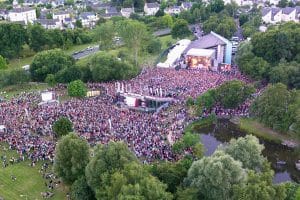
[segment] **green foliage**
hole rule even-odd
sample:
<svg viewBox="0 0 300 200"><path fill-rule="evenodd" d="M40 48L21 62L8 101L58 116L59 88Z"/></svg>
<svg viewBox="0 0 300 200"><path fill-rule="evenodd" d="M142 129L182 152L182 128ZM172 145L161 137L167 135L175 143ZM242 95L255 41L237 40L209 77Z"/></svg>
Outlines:
<svg viewBox="0 0 300 200"><path fill-rule="evenodd" d="M17 57L22 49L22 47L25 43L27 39L27 35L26 31L22 26L22 25L14 23L1 23L0 26L0 55L1 55L6 58L12 58Z"/></svg>
<svg viewBox="0 0 300 200"><path fill-rule="evenodd" d="M300 188L299 184L298 184L291 182L287 182L282 184L282 186L283 184L286 190L286 196L285 200L296 200L296 195L297 189L299 189Z"/></svg>
<svg viewBox="0 0 300 200"><path fill-rule="evenodd" d="M149 43L147 47L147 52L153 54L160 52L161 50L162 45L159 39L153 38Z"/></svg>
<svg viewBox="0 0 300 200"><path fill-rule="evenodd" d="M241 137L237 139L231 139L228 145L224 148L224 152L228 154L234 158L236 160L241 162L243 167L248 169L255 170L260 170L263 166L264 161L266 161L262 154L262 150L264 149L264 146L260 144L258 139L254 136L250 135L245 136L247 137Z"/></svg>
<svg viewBox="0 0 300 200"><path fill-rule="evenodd" d="M67 118L65 117L61 117L53 124L53 128L52 126L54 133L55 133L57 138L59 138L68 134L73 131L73 126L72 122Z"/></svg>
<svg viewBox="0 0 300 200"><path fill-rule="evenodd" d="M57 175L62 178L65 183L70 185L76 180L84 175L85 168L88 163L89 159L89 146L87 142L79 137L75 133L71 133L61 138L58 143L56 147L55 157L54 162L54 170Z"/></svg>
<svg viewBox="0 0 300 200"><path fill-rule="evenodd" d="M244 170L240 162L235 160L230 156L221 151L217 151L210 157L205 157L200 160L194 162L188 172L187 181L191 187L197 188L198 192L202 195L204 199L230 199L233 189L234 185L239 184L243 184L245 181L246 175Z"/></svg>
<svg viewBox="0 0 300 200"><path fill-rule="evenodd" d="M94 29L94 35L93 37L95 41L99 41L100 45L99 45L101 49L108 49L112 47L113 45L113 39L115 36L115 29L114 24L110 21L103 23L98 26Z"/></svg>
<svg viewBox="0 0 300 200"><path fill-rule="evenodd" d="M194 105L194 103L195 103L193 98L189 96L186 101L186 106L188 106L189 107Z"/></svg>
<svg viewBox="0 0 300 200"><path fill-rule="evenodd" d="M246 85L246 84L242 82L237 80L232 80L234 81L229 81L223 84L219 87L216 90L216 97L217 101L221 103L225 108L236 108L239 104L243 103L246 99L250 97L251 94L255 92L254 86L250 85Z"/></svg>
<svg viewBox="0 0 300 200"><path fill-rule="evenodd" d="M231 38L236 31L237 30L236 27L234 20L232 17L217 15L212 15L214 16L210 16L208 20L206 20L203 24L203 29L205 33L210 33L208 32L213 31L221 35L226 38Z"/></svg>
<svg viewBox="0 0 300 200"><path fill-rule="evenodd" d="M57 73L55 75L55 80L60 83L68 83L76 80L81 79L82 75L80 68L76 66L70 66L72 67L65 68L61 70Z"/></svg>
<svg viewBox="0 0 300 200"><path fill-rule="evenodd" d="M105 193L105 188L107 184L107 181L110 181L113 174L116 172L124 169L126 164L133 162L138 162L137 159L124 143L120 142L110 142L106 145L99 145L95 151L95 155L90 161L86 168L85 172L87 180L88 185L94 190L92 191L99 192L104 191Z"/></svg>
<svg viewBox="0 0 300 200"><path fill-rule="evenodd" d="M39 24L35 24L33 25L29 25L27 29L28 35L29 47L36 52L43 50L45 45L47 44L47 39L46 30Z"/></svg>
<svg viewBox="0 0 300 200"><path fill-rule="evenodd" d="M188 27L188 22L186 20L182 19L177 19L179 20L176 20L172 28L171 33L171 34L173 38L179 38L181 39L187 37L191 35L191 32Z"/></svg>
<svg viewBox="0 0 300 200"><path fill-rule="evenodd" d="M141 22L134 20L122 20L117 23L117 28L119 36L121 37L127 47L127 48L132 50L136 66L138 63L138 55L145 41L150 38L150 35L145 24Z"/></svg>
<svg viewBox="0 0 300 200"><path fill-rule="evenodd" d="M256 173L253 171L251 169L248 173L248 177L246 183L244 184L235 185L232 199L235 200L243 199L248 200L256 199L267 200L275 199L280 200L284 200L286 195L285 196L285 191L284 187L280 186L274 186L272 183L274 172L271 170L269 165L265 163L262 172Z"/></svg>
<svg viewBox="0 0 300 200"><path fill-rule="evenodd" d="M197 108L199 112L198 113L201 111L202 111L203 108L210 109L214 106L216 102L216 98L217 94L216 95L216 90L212 89L207 91L201 95L197 97L195 104L197 105Z"/></svg>
<svg viewBox="0 0 300 200"><path fill-rule="evenodd" d="M50 87L54 87L56 84L55 76L52 74L48 74L45 80L45 81Z"/></svg>
<svg viewBox="0 0 300 200"><path fill-rule="evenodd" d="M21 69L15 69L11 70L5 70L1 71L0 76L0 86L2 87L11 85L22 84L30 81L30 75L25 70Z"/></svg>
<svg viewBox="0 0 300 200"><path fill-rule="evenodd" d="M211 12L213 12L218 13L222 11L224 8L224 1L222 0L213 0L211 1L210 2L209 6L211 10Z"/></svg>
<svg viewBox="0 0 300 200"><path fill-rule="evenodd" d="M192 200L203 199L199 197L199 193L197 188L193 187L188 187L184 189L182 188L180 188L177 190L176 197L177 200Z"/></svg>
<svg viewBox="0 0 300 200"><path fill-rule="evenodd" d="M0 70L6 69L7 67L7 63L5 58L3 58L0 54Z"/></svg>
<svg viewBox="0 0 300 200"><path fill-rule="evenodd" d="M138 72L138 67L130 64L121 60L121 61L117 59L111 55L103 53L93 56L88 62L92 73L92 77L93 81L98 82L108 81L115 80L122 80L131 78L137 74Z"/></svg>
<svg viewBox="0 0 300 200"><path fill-rule="evenodd" d="M143 169L142 165L135 162L133 162L125 165L123 170L117 171L111 175L110 181L107 178L105 185L106 186L105 191L101 191L101 190L96 193L97 199L142 199L149 200L153 199L170 200L172 199L172 195L166 191L166 185L160 182L155 178L148 173L145 169Z"/></svg>
<svg viewBox="0 0 300 200"><path fill-rule="evenodd" d="M168 162L154 163L151 168L150 170L153 176L157 177L160 181L164 183L168 186L167 190L172 193L174 194L179 186L182 185L184 179L187 175L187 172L190 167L192 163L192 159L184 158L174 163Z"/></svg>
<svg viewBox="0 0 300 200"><path fill-rule="evenodd" d="M74 59L70 56L65 54L62 50L58 49L53 49L55 50L50 50L41 52L35 55L33 61L30 66L30 70L31 76L34 81L44 81L48 74L52 74L54 75L61 70L70 67L74 65Z"/></svg>
<svg viewBox="0 0 300 200"><path fill-rule="evenodd" d="M257 98L254 102L251 107L251 114L258 118L261 122L275 130L281 131L283 132L287 132L292 124L298 119L296 114L300 107L299 102L299 94L294 91L289 91L285 85L279 83L274 85L269 85L262 95Z"/></svg>
<svg viewBox="0 0 300 200"><path fill-rule="evenodd" d="M68 84L68 89L67 87L68 93L68 95L72 97L85 97L87 92L87 89L85 83L84 83L80 80L77 80L73 81Z"/></svg>
<svg viewBox="0 0 300 200"><path fill-rule="evenodd" d="M84 176L83 176L79 178L72 184L71 191L71 195L72 199L77 200L96 200L94 192L91 189L88 185Z"/></svg>
<svg viewBox="0 0 300 200"><path fill-rule="evenodd" d="M243 13L239 15L239 20L240 26L243 26L245 23L249 21L249 15L244 13Z"/></svg>

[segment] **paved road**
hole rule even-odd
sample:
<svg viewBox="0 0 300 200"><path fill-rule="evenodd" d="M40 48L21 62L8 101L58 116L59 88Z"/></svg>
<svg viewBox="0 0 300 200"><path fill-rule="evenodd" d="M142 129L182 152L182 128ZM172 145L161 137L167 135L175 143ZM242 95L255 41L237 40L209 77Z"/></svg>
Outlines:
<svg viewBox="0 0 300 200"><path fill-rule="evenodd" d="M93 54L99 51L99 46L92 46L78 52L73 53L72 56L75 60L78 60Z"/></svg>
<svg viewBox="0 0 300 200"><path fill-rule="evenodd" d="M236 23L237 30L234 34L234 36L239 38L240 41L243 41L244 39L243 35L243 31L241 27L240 28L239 20L237 19L235 19L235 23Z"/></svg>

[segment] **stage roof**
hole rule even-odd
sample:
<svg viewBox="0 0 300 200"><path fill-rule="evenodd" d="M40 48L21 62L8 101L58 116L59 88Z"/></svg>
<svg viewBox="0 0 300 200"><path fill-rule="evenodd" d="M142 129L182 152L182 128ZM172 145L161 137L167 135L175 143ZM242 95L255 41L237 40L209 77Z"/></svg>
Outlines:
<svg viewBox="0 0 300 200"><path fill-rule="evenodd" d="M199 56L210 57L214 54L215 50L209 49L201 49L193 48L189 50L186 55L195 56Z"/></svg>

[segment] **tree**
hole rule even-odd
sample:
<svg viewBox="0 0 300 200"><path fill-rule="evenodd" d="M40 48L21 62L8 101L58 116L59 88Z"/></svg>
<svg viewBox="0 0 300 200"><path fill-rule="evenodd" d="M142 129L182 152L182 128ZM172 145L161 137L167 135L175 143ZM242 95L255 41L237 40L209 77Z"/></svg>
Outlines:
<svg viewBox="0 0 300 200"><path fill-rule="evenodd" d="M73 131L73 125L72 123L68 118L64 117L60 117L53 125L53 130L56 135L57 138L59 138L68 134Z"/></svg>
<svg viewBox="0 0 300 200"><path fill-rule="evenodd" d="M30 48L36 52L43 50L45 45L47 44L47 39L46 30L39 24L35 24L33 25L29 25L27 29L28 34L29 46Z"/></svg>
<svg viewBox="0 0 300 200"><path fill-rule="evenodd" d="M224 8L224 1L222 0L213 0L211 1L210 2L209 6L211 10L211 12L213 12L218 13L222 11Z"/></svg>
<svg viewBox="0 0 300 200"><path fill-rule="evenodd" d="M132 49L133 51L135 63L136 67L138 64L138 55L143 45L143 42L149 38L150 36L147 30L147 28L145 24L134 20L124 20L119 22L117 26L118 28L118 33L121 37L128 49Z"/></svg>
<svg viewBox="0 0 300 200"><path fill-rule="evenodd" d="M88 185L84 176L83 176L79 178L72 184L71 191L71 195L72 199L77 200L96 200L94 192L91 189Z"/></svg>
<svg viewBox="0 0 300 200"><path fill-rule="evenodd" d="M68 68L65 68L59 71L55 76L55 80L60 83L68 83L76 80L81 79L82 74L81 73L80 69L76 66L72 66Z"/></svg>
<svg viewBox="0 0 300 200"><path fill-rule="evenodd" d="M13 69L11 70L5 70L1 71L0 76L0 86L4 87L5 86L13 85L18 84L22 84L30 81L30 77L28 73L25 70L21 69Z"/></svg>
<svg viewBox="0 0 300 200"><path fill-rule="evenodd" d="M174 22L173 21L172 15L171 17L169 14L167 14L162 17L161 18L162 23L165 27L172 28Z"/></svg>
<svg viewBox="0 0 300 200"><path fill-rule="evenodd" d="M205 157L200 160L194 162L188 172L187 180L190 186L196 188L201 195L202 195L204 199L230 199L230 195L232 194L234 185L239 184L244 184L246 175L241 163L239 161L235 161L230 155L228 155L221 151L217 151L210 157Z"/></svg>
<svg viewBox="0 0 300 200"><path fill-rule="evenodd" d="M114 24L110 21L103 23L96 27L94 31L94 40L99 41L100 45L99 45L101 49L108 49L112 47L113 45L113 39L115 36L115 31Z"/></svg>
<svg viewBox="0 0 300 200"><path fill-rule="evenodd" d="M205 33L210 33L208 32L213 31L221 35L226 38L231 38L232 36L236 31L236 25L233 18L231 17L219 15L220 16L214 15L212 16L210 16L208 20L206 20L203 24L203 29Z"/></svg>
<svg viewBox="0 0 300 200"><path fill-rule="evenodd" d="M237 80L232 80L234 81L230 81L226 82L216 89L216 97L217 101L221 103L221 105L225 107L226 108L236 108L239 104L243 103L246 99L250 97L251 94L255 92L254 86L250 85L246 85L246 84L242 82Z"/></svg>
<svg viewBox="0 0 300 200"><path fill-rule="evenodd" d="M89 146L87 142L73 133L71 133L61 138L58 143L56 147L55 157L54 162L54 170L57 175L62 178L65 183L70 185L80 177L84 176L84 171L87 164L89 160Z"/></svg>
<svg viewBox="0 0 300 200"><path fill-rule="evenodd" d="M272 182L274 173L270 168L269 164L265 162L263 165L262 171L260 172L255 172L251 170L248 172L248 176L247 180L245 184L238 184L234 186L232 199L235 200L245 199L246 200L258 199L263 200L269 200L273 199L280 200L284 200L286 196L284 186L280 185L276 186L274 186Z"/></svg>
<svg viewBox="0 0 300 200"><path fill-rule="evenodd" d="M76 80L71 82L68 84L68 95L72 97L85 97L87 92L87 89L85 84L80 80Z"/></svg>
<svg viewBox="0 0 300 200"><path fill-rule="evenodd" d="M22 25L14 23L1 23L0 26L0 54L5 58L9 58L7 59L13 58L19 55L19 54L22 49L22 47L25 43L27 39L27 35L26 31Z"/></svg>
<svg viewBox="0 0 300 200"><path fill-rule="evenodd" d="M0 54L0 70L6 69L7 67L7 63L5 58L3 58Z"/></svg>
<svg viewBox="0 0 300 200"><path fill-rule="evenodd" d="M239 15L239 22L240 26L242 26L247 22L249 21L249 15L247 14L243 13Z"/></svg>
<svg viewBox="0 0 300 200"><path fill-rule="evenodd" d="M295 122L296 118L295 112L298 110L292 105L296 103L299 95L294 91L289 91L286 86L280 83L278 83L274 85L269 85L267 89L263 93L263 94L256 99L251 106L250 113L254 116L261 122L275 130L286 132L288 131L290 126Z"/></svg>
<svg viewBox="0 0 300 200"><path fill-rule="evenodd" d="M82 22L81 20L77 19L75 23L76 27L78 28L82 28L83 27Z"/></svg>
<svg viewBox="0 0 300 200"><path fill-rule="evenodd" d="M231 17L235 17L237 13L238 7L239 7L237 3L235 1L231 1L231 2L226 4L225 7L225 9Z"/></svg>
<svg viewBox="0 0 300 200"><path fill-rule="evenodd" d="M283 8L285 8L287 5L288 4L288 0L281 0L279 1L277 6Z"/></svg>
<svg viewBox="0 0 300 200"><path fill-rule="evenodd" d="M111 176L110 184L106 185L106 194L97 192L97 198L100 199L143 199L148 200L153 199L170 200L172 199L172 195L166 191L166 185L162 183L154 177L149 174L143 167L142 165L135 162L133 162L125 165L123 170L117 171Z"/></svg>
<svg viewBox="0 0 300 200"><path fill-rule="evenodd" d="M177 19L179 20L176 20L171 31L171 34L173 38L179 38L181 39L187 37L191 35L191 32L188 27L188 22L186 20L182 19Z"/></svg>
<svg viewBox="0 0 300 200"><path fill-rule="evenodd" d="M71 56L65 54L62 50L58 49L52 49L54 50L49 50L40 52L36 54L30 66L30 70L31 76L34 81L44 81L48 74L52 74L54 75L61 70L65 68L67 68L73 66L75 61L74 60Z"/></svg>
<svg viewBox="0 0 300 200"><path fill-rule="evenodd" d="M236 160L241 162L244 169L245 168L255 170L260 170L263 166L264 161L266 161L262 154L262 150L265 149L263 145L259 144L259 140L254 136L250 135L246 135L248 136L237 138L239 139L231 139L228 145L224 148L224 152L228 154L233 158Z"/></svg>
<svg viewBox="0 0 300 200"><path fill-rule="evenodd" d="M252 54L247 54L249 55L244 56L241 61L241 65L239 65L240 70L245 74L248 75L255 80L260 80L267 77L267 71L268 71L270 67L268 62L266 62L263 58L257 57Z"/></svg>
<svg viewBox="0 0 300 200"><path fill-rule="evenodd" d="M86 176L88 185L96 192L106 191L105 190L106 181L109 181L112 174L117 171L125 168L125 165L131 162L138 162L135 156L128 148L123 142L110 142L106 145L98 145L93 157L88 164L85 171Z"/></svg>
<svg viewBox="0 0 300 200"><path fill-rule="evenodd" d="M92 74L92 77L95 82L99 82L115 80L122 80L130 78L134 76L138 73L138 67L130 64L122 60L121 61L111 55L105 53L101 53L96 55L92 57L90 61L89 61Z"/></svg>

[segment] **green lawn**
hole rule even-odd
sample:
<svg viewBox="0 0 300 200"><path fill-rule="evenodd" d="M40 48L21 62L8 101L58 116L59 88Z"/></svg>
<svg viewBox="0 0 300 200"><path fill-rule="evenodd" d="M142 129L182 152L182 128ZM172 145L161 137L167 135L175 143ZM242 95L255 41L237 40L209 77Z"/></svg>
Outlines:
<svg viewBox="0 0 300 200"><path fill-rule="evenodd" d="M240 118L238 123L237 123L241 130L245 131L250 134L252 134L265 139L271 141L278 143L281 143L285 141L292 141L299 145L300 145L300 141L296 138L286 133L280 133L273 130L272 129L265 126L254 119L248 118Z"/></svg>
<svg viewBox="0 0 300 200"><path fill-rule="evenodd" d="M26 195L28 200L42 200L41 192L46 192L47 188L45 185L45 180L39 172L42 164L40 161L35 167L29 167L29 161L26 161L10 165L4 169L1 162L0 175L0 197L2 197L6 200L19 200L26 199ZM54 195L52 200L61 200L65 199L66 195L66 189L63 185L59 185L54 191ZM3 143L0 150L0 155L6 155L8 159L12 156L16 156L16 152L9 150L3 151ZM11 178L11 174L17 178L14 182Z"/></svg>
<svg viewBox="0 0 300 200"><path fill-rule="evenodd" d="M174 44L177 40L171 37L173 36L169 35L165 35L167 36L158 37L160 40L162 44L162 49L164 50L168 48L168 46L169 48L168 43Z"/></svg>
<svg viewBox="0 0 300 200"><path fill-rule="evenodd" d="M48 88L48 85L44 83L25 83L21 85L14 85L5 87L1 89L0 88L0 93L3 93L4 91L4 94L0 94L0 96L4 97L5 99L9 99L16 95L17 95L22 92L40 91L44 90Z"/></svg>
<svg viewBox="0 0 300 200"><path fill-rule="evenodd" d="M22 56L19 58L10 60L9 63L9 67L12 68L19 68L25 65L31 64L31 63L33 60L34 56L34 52L30 51L30 50L26 44L24 47L24 48L21 53ZM82 50L88 47L89 46L93 46L97 44L95 43L87 43L89 44L75 45L66 50L64 50L67 54L71 55L73 53L77 51Z"/></svg>

